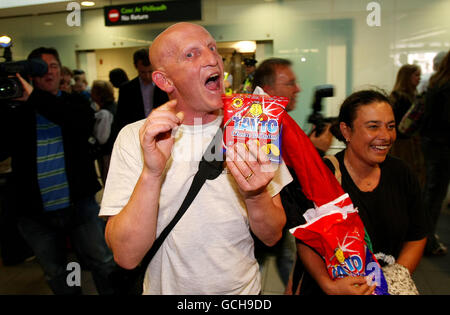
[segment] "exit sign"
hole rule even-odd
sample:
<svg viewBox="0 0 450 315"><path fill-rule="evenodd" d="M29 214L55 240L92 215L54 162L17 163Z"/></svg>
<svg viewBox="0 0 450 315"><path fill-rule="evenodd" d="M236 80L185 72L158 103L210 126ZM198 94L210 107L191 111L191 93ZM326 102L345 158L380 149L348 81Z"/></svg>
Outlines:
<svg viewBox="0 0 450 315"><path fill-rule="evenodd" d="M166 22L189 21L201 20L201 0L179 0L177 1L155 2L128 4L124 5L108 6L104 7L104 12L105 26L127 25Z"/></svg>

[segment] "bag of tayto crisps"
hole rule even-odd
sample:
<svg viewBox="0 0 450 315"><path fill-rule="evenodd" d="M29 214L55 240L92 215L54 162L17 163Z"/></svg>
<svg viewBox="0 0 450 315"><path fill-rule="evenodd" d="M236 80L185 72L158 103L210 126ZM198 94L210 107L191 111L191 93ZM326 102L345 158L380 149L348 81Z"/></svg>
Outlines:
<svg viewBox="0 0 450 315"><path fill-rule="evenodd" d="M387 294L387 284L385 280L380 266L365 242L365 230L362 222L348 195L349 194L345 194L336 200L317 208L308 210L304 215L307 223L290 230L292 234L314 249L322 256L325 261L328 273L332 279L342 278L348 276L365 276L369 285L376 282L375 295L383 295Z"/></svg>
<svg viewBox="0 0 450 315"><path fill-rule="evenodd" d="M345 193L334 175L322 160L310 140L299 126L289 115L285 115L283 119L282 149L284 163L293 169L302 187L302 191L309 200L313 201L315 207L305 212L304 216L306 223L289 230L293 235L307 245L311 247L321 255L325 262L329 276L334 279L350 276L365 276L369 285L376 283L374 294L379 295L388 295L387 284L380 265L366 243L364 226L349 196Z"/></svg>
<svg viewBox="0 0 450 315"><path fill-rule="evenodd" d="M223 146L224 150L235 143L240 142L245 143L249 140L257 140L259 145L273 163L281 163L281 137L282 131L281 124L282 118L285 113L285 108L288 102L288 98L282 97L271 97L266 95L244 94L234 94L230 95L222 95L224 106L224 119L223 128L224 126Z"/></svg>

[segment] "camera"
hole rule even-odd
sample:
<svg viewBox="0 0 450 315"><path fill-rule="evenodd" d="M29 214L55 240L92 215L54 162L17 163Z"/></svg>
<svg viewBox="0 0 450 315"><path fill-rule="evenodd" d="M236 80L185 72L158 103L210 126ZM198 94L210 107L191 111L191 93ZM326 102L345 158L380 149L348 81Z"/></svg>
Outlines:
<svg viewBox="0 0 450 315"><path fill-rule="evenodd" d="M15 76L17 72L23 77L31 76L35 77L36 76L41 77L45 75L48 70L46 62L40 59L32 59L30 60L24 60L15 62L11 61L0 63L0 100L9 100L21 97L23 93L23 88L20 80Z"/></svg>
<svg viewBox="0 0 450 315"><path fill-rule="evenodd" d="M312 105L313 112L311 114L308 118L308 123L315 125L314 131L316 132L316 136L320 136L324 132L326 125L332 123L337 120L337 117L332 117L326 118L321 114L322 106L322 99L328 97L332 97L334 94L334 89L333 85L320 85L315 87L314 99Z"/></svg>

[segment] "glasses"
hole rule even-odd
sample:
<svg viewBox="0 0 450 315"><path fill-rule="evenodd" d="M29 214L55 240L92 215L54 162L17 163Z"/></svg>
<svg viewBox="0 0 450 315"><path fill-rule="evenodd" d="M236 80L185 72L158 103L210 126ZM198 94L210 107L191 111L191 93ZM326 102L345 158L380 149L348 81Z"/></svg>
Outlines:
<svg viewBox="0 0 450 315"><path fill-rule="evenodd" d="M291 81L287 82L279 82L275 84L287 86L290 87L294 87L298 86L298 85L297 81Z"/></svg>

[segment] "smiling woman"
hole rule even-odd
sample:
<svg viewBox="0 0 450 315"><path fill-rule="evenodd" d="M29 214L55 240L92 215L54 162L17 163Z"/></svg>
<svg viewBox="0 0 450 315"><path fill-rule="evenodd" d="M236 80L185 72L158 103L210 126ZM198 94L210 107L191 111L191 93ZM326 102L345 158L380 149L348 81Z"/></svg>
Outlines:
<svg viewBox="0 0 450 315"><path fill-rule="evenodd" d="M336 154L337 167L326 161L327 167L336 171L338 166L341 176L341 186L348 193L363 222L372 244L374 254L382 253L394 257L396 263L402 265L412 274L421 259L425 244L427 231L418 180L406 165L400 160L389 156L388 153L396 138L394 115L391 104L386 96L377 91L368 90L353 93L342 104L338 118L339 130L335 136L346 144L346 149ZM300 257L307 270L303 279L300 294L316 294L322 291L328 294L370 294L371 290L365 284L355 288L352 282L345 278L330 282L326 272L326 266L311 249L300 243L297 245Z"/></svg>
<svg viewBox="0 0 450 315"><path fill-rule="evenodd" d="M355 102L356 96L349 98L342 106L341 111L355 111L352 115L355 119L340 122L340 130L347 145L346 161L353 160L355 162L348 164L359 163L361 168L377 168L378 164L384 161L389 150L396 139L395 122L392 108L388 101L382 98L374 99L369 103L364 106Z"/></svg>

